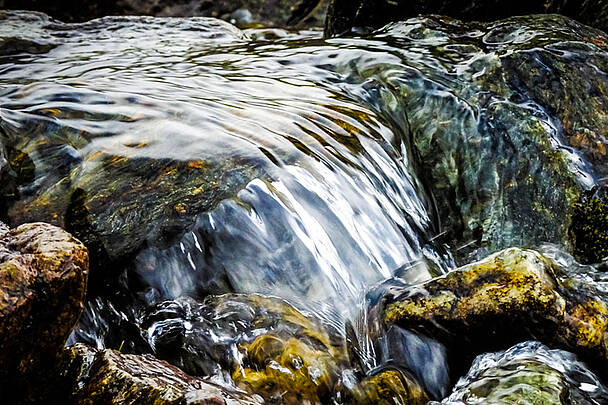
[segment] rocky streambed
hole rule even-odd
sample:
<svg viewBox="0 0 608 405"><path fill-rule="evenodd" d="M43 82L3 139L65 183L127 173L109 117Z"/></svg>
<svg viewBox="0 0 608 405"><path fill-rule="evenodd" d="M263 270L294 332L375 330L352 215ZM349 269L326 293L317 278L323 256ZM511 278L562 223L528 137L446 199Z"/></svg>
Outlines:
<svg viewBox="0 0 608 405"><path fill-rule="evenodd" d="M419 11L445 13L462 19L426 14L379 1L330 4L325 31L242 28L211 18L106 17L81 23L64 23L36 12L0 11L0 219L9 226L0 226L0 397L8 403L152 404L608 404L608 278L605 274L608 239L605 184L608 117L608 43L601 5L586 1L578 10L565 2L522 9L522 13L563 12L581 21L553 13L511 17L502 11L440 5ZM582 12L595 5L597 14Z"/></svg>

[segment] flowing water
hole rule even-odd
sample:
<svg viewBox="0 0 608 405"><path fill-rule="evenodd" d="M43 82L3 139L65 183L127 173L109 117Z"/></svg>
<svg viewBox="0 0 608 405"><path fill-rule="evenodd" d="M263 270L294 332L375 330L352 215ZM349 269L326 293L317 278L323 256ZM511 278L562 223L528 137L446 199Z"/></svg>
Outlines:
<svg viewBox="0 0 608 405"><path fill-rule="evenodd" d="M405 53L386 38L324 40L320 31L288 32L276 29L241 31L226 23L202 18L172 19L109 17L81 24L63 24L34 13L6 12L0 22L0 135L3 141L1 172L9 171L7 163L27 156L28 166L18 173L17 191L4 204L8 221L47 220L94 237L98 255L113 267L93 280L84 316L70 341L143 352L171 344L160 340L168 330L197 330L200 338L227 351L234 343L225 331L245 321L237 316L225 326L206 324L211 309L190 299L225 293L261 294L285 299L306 314L313 314L342 340L346 329L361 344L359 356L367 369L382 367L403 353L416 353L406 360L439 399L447 394L448 382L441 345L404 332L384 347L403 345L405 349L381 353L366 347L365 326L360 323L368 289L394 276L411 283L423 281L455 268L450 250L436 239L441 230L433 198L422 181L409 140L407 117L390 91L371 74L381 67L389 83L392 71L412 72L438 60L413 48ZM222 361L213 358L210 366L204 362L191 366L201 373L222 374ZM86 219L78 221L82 200L86 201ZM437 85L428 91L445 98ZM229 312L247 318L248 311ZM261 328L281 328L274 323Z"/></svg>

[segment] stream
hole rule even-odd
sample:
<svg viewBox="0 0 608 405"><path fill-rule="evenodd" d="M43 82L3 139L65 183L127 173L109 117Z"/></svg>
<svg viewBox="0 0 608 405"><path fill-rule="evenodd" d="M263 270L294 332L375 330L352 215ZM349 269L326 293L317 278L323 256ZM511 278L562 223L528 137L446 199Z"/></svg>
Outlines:
<svg viewBox="0 0 608 405"><path fill-rule="evenodd" d="M270 403L342 403L331 387L310 397L284 395L282 401L251 381L240 348L260 344L263 354L276 346L263 337L272 335L293 352L313 353L319 364L314 383L323 387L326 372L347 388L384 370L406 370L438 404L499 403L510 389L492 390L498 380L516 387L512 372L527 363L547 387L546 398L561 398L557 387L570 387L569 404L601 404L608 400L608 390L594 372L570 353L529 341L497 353L480 353L466 377L450 375L445 347L432 337L395 327L378 342L370 336L366 310L391 289L425 282L508 246L536 248L570 269L584 267L587 281L605 289L601 267L580 266L566 253L565 225L545 210L530 224L531 206L569 206L575 189L587 192L602 183L603 172L594 165L589 151L571 147L560 127L560 116L523 84L516 89L494 78L502 59L529 45L530 49L551 48L551 54L574 58L551 35L575 36L574 32L514 29L508 24L469 29L441 19L412 18L364 37L324 39L318 30L240 29L220 20L201 18L109 17L67 25L35 12L2 11L0 17L0 218L11 225L42 220L64 227L85 242L91 254L89 290L84 312L69 341L131 353L152 353L193 374L230 388L242 387L241 378ZM497 141L497 132L505 126L518 133L541 130L547 139ZM541 156L538 161L509 157L510 148ZM559 170L545 164L555 150L561 153ZM472 392L485 392L489 402L466 402ZM440 142L458 145L452 152ZM429 137L440 132L444 141Z"/></svg>

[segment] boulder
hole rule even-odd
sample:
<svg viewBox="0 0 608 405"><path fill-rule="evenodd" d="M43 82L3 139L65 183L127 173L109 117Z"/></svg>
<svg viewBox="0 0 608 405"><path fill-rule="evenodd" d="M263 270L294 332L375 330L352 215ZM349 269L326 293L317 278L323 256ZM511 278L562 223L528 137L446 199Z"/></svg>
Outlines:
<svg viewBox="0 0 608 405"><path fill-rule="evenodd" d="M43 369L53 362L65 343L81 312L86 291L88 268L88 251L84 245L62 229L43 223L32 223L23 225L8 231L0 231L0 391L9 392L11 387L7 381L18 380L31 373Z"/></svg>
<svg viewBox="0 0 608 405"><path fill-rule="evenodd" d="M608 358L608 307L599 292L579 281L563 277L564 273L553 261L534 251L512 248L492 255L479 262L464 266L444 276L420 285L390 288L370 312L370 323L376 325L374 335L379 336L392 325L420 332L437 339L446 346L451 370L457 374L479 353L503 349L523 340L534 339L553 347L561 348L577 354L603 376L607 370Z"/></svg>
<svg viewBox="0 0 608 405"><path fill-rule="evenodd" d="M608 5L600 0L588 0L583 2L571 0L541 0L504 2L499 0L476 1L472 0L426 0L404 1L380 0L332 0L329 6L325 29L325 35L329 37L345 34L359 33L379 28L389 23L403 20L423 14L431 14L444 15L468 21L491 21L519 15L550 13L562 14L576 19L585 24L604 30L608 30Z"/></svg>

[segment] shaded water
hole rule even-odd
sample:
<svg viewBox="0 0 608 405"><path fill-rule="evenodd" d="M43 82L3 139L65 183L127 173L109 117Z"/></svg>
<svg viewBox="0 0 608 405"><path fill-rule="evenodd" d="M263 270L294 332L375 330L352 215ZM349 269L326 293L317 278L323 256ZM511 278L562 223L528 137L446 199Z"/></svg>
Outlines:
<svg viewBox="0 0 608 405"><path fill-rule="evenodd" d="M213 304L189 301L223 293L254 293L282 298L326 325L332 339L359 343L358 357L368 371L396 361L404 353L412 354L402 361L438 400L445 396L449 385L443 348L435 342L399 329L388 335L384 350L375 351L365 337L366 324L361 325L367 289L394 275L409 283L424 281L454 268L452 253L436 238L441 231L433 198L424 183L412 149L408 116L399 101L402 77L430 76L412 81L429 94L428 104L436 98L453 100L466 132L478 123L473 101L481 95L468 88L458 75L473 76L477 50L455 49L452 58L463 58L455 72L441 66L444 61L428 51L444 41L438 37L418 38L420 47L405 48L392 41L411 37L417 22L371 39L323 40L318 31L238 30L226 23L205 19L105 18L82 24L62 24L37 14L4 13L0 26L0 132L3 142L1 172L16 179L14 187L5 186L3 208L10 224L42 219L61 225L94 243L93 256L110 268L96 267L84 316L70 340L139 352L166 347L205 348L187 367L230 384L227 368L240 361L237 354L228 361L221 354L235 350L244 332L249 340L268 331L294 331L279 319L252 331L248 328L260 314L255 304L228 299L226 313L213 312ZM582 183L595 181L574 152L570 160ZM449 117L429 107L443 125L460 125ZM186 333L193 341L171 341L171 333ZM539 120L551 130L551 119L538 109ZM444 90L447 83L463 92L457 96ZM533 104L521 103L517 108L536 109ZM556 132L555 146L562 145Z"/></svg>

